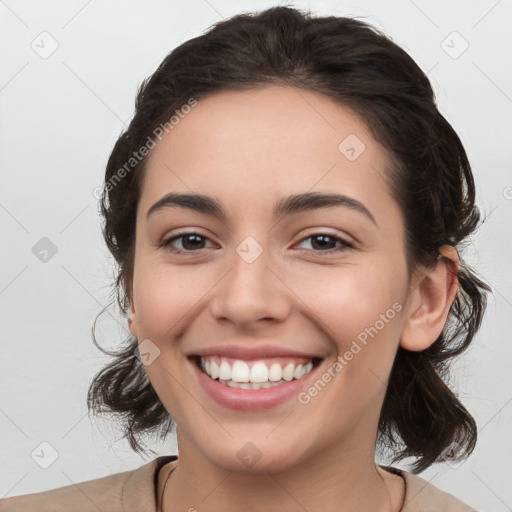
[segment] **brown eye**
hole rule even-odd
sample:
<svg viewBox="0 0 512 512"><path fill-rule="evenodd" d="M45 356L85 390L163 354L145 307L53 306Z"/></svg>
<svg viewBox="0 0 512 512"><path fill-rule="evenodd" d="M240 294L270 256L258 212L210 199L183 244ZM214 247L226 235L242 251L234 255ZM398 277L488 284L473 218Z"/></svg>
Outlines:
<svg viewBox="0 0 512 512"><path fill-rule="evenodd" d="M191 232L189 233L183 233L175 235L163 241L160 246L172 252L197 252L197 251L205 248L204 244L209 238L197 233ZM171 245L176 241L180 241L181 247L177 249Z"/></svg>
<svg viewBox="0 0 512 512"><path fill-rule="evenodd" d="M352 244L337 236L326 233L319 233L317 234L311 235L302 239L300 243L302 243L307 240L311 240L311 247L314 252L337 252L342 251L348 248L352 248L354 246ZM335 247L338 242L339 244L338 248Z"/></svg>

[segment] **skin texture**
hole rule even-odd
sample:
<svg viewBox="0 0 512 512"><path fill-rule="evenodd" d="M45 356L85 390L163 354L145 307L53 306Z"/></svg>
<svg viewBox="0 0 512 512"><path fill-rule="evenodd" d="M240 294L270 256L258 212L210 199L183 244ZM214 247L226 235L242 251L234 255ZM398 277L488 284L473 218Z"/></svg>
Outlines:
<svg viewBox="0 0 512 512"><path fill-rule="evenodd" d="M132 289L132 314L129 320L130 330L140 340L151 339L161 354L145 368L155 390L177 424L179 463L166 486L163 510L169 512L195 507L199 511L230 510L244 502L244 510L287 511L303 509L313 512L360 510L398 511L404 493L401 479L376 467L374 460L378 421L393 360L399 345L409 350L423 350L435 341L442 329L457 289L457 252L446 245L435 269L419 269L408 282L404 241L404 222L399 206L391 196L384 178L388 156L358 116L323 95L287 87L270 86L255 90L218 93L200 101L150 152L137 214L135 262ZM294 398L265 411L235 411L216 405L202 389L186 356L201 348L231 343L251 345L270 344L323 356L319 376L343 356L360 333L374 324L396 302L402 308L307 405ZM306 192L342 193L363 203L376 220L377 226L361 213L345 207L331 207L272 218L272 208L281 197ZM168 192L199 193L217 198L228 214L225 221L181 207L161 210L146 218L149 208ZM337 147L351 133L364 143L365 150L352 162ZM249 264L235 250L247 236L252 236L264 251ZM261 452L261 460L248 469L236 454L249 441ZM206 238L200 243L185 237L174 241L171 248L188 252L174 253L158 244L178 231L197 233ZM324 247L312 236L326 233L354 244L352 249L332 240Z"/></svg>

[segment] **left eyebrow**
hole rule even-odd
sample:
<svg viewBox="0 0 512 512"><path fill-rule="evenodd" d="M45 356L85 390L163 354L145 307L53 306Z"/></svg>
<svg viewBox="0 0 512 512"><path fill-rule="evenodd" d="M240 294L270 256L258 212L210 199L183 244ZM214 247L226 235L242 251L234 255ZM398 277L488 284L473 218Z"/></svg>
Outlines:
<svg viewBox="0 0 512 512"><path fill-rule="evenodd" d="M378 226L374 217L364 204L353 198L345 195L330 193L309 192L290 196L283 198L277 202L273 209L273 213L274 217L324 208L339 206L354 210L362 214ZM151 206L147 213L146 218L148 218L154 213L165 208L182 207L187 208L225 220L227 215L220 201L212 197L200 194L172 193L167 194Z"/></svg>

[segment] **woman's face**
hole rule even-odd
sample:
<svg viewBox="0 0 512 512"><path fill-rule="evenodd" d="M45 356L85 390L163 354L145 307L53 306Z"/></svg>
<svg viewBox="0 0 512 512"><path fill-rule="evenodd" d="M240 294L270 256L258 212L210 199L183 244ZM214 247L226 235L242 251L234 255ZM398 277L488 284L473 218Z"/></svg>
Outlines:
<svg viewBox="0 0 512 512"><path fill-rule="evenodd" d="M276 471L291 467L311 457L340 457L365 451L373 457L376 431L387 382L400 339L409 302L402 216L385 183L387 156L358 117L325 96L297 89L273 86L251 91L221 92L198 102L150 151L137 214L131 331L138 337L149 378L165 407L177 423L180 456L208 459L229 470ZM216 363L225 378L241 379L264 380L282 378L279 366L289 379L292 370L298 379L262 389L239 389L212 380L195 364L201 354L211 373ZM218 203L226 217L194 207L171 203L148 213L152 206L169 193L205 196ZM292 196L305 194L340 195L338 201L289 200ZM322 358L320 363L302 377L303 369L312 358ZM179 234L186 235L165 246L161 243Z"/></svg>

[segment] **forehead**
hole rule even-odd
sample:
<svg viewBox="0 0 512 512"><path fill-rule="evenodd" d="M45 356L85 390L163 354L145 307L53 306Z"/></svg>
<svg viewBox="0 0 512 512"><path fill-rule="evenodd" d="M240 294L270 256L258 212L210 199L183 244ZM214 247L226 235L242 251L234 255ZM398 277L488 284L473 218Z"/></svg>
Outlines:
<svg viewBox="0 0 512 512"><path fill-rule="evenodd" d="M363 202L383 205L391 200L384 177L388 159L387 153L374 139L364 122L351 110L323 95L289 87L268 86L254 90L220 92L201 100L166 133L149 154L139 207L145 211L166 192L176 191L204 193L224 198L234 207L241 208L262 207L268 200L270 205L283 195L311 191L329 191L347 194Z"/></svg>

